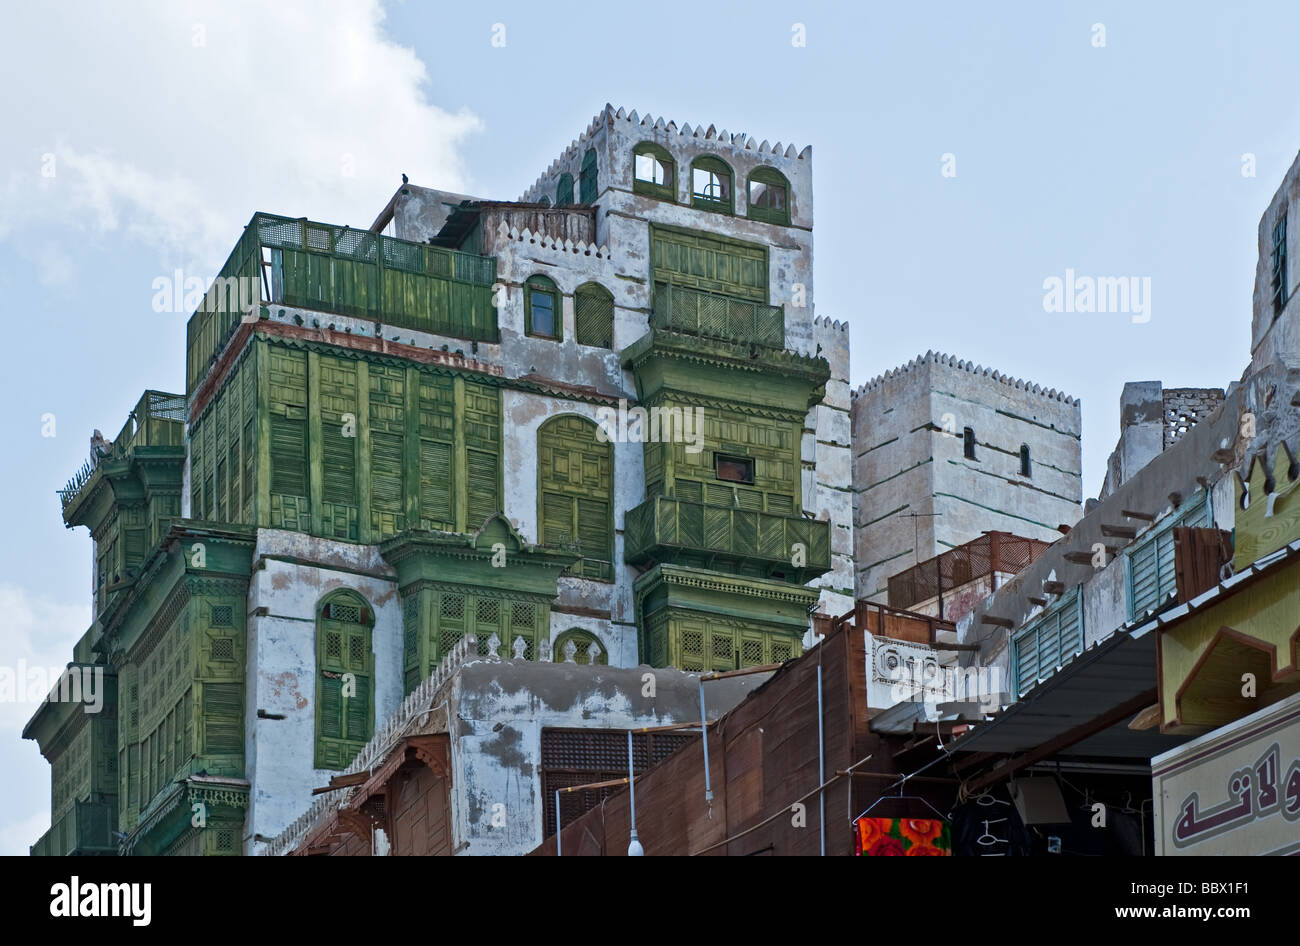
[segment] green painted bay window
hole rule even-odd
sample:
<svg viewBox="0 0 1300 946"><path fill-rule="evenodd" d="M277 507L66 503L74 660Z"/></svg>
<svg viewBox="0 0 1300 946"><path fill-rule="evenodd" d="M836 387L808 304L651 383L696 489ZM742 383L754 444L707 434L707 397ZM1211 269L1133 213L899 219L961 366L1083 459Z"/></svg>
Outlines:
<svg viewBox="0 0 1300 946"><path fill-rule="evenodd" d="M733 193L733 172L725 162L715 157L705 156L696 159L692 165L692 205L697 208L728 213L732 213L734 208Z"/></svg>
<svg viewBox="0 0 1300 946"><path fill-rule="evenodd" d="M755 169L750 175L748 183L748 216L752 219L770 223L788 225L790 221L789 210L789 185L785 177L776 170L764 167Z"/></svg>

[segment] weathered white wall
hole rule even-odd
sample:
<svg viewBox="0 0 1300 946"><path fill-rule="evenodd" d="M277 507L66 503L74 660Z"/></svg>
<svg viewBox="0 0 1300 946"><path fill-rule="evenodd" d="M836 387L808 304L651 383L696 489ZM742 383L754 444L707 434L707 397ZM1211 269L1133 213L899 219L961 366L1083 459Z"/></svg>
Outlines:
<svg viewBox="0 0 1300 946"><path fill-rule="evenodd" d="M451 702L455 731L452 741L453 781L451 787L454 848L466 855L519 855L534 849L543 839L543 805L554 806L554 798L541 797L541 736L543 728L625 729L699 721L698 676L673 670L643 668L621 669L483 658L464 664L452 687ZM709 720L719 718L770 677L769 673L709 682L705 690ZM646 696L646 674L653 675L655 696Z"/></svg>
<svg viewBox="0 0 1300 946"><path fill-rule="evenodd" d="M375 657L375 723L377 728L402 700L401 609L394 572L378 555L377 547L331 541L282 530L259 531L253 563L264 562L264 567L254 569L249 591L245 731L246 775L252 785L249 811L245 825L245 851L252 853L252 836L275 837L312 803L311 789L327 784L334 772L314 768L317 603L329 592L344 588L358 592L374 609L376 621L372 639ZM286 716L283 720L258 719L258 710ZM265 616L257 615L258 608L268 608Z"/></svg>
<svg viewBox="0 0 1300 946"><path fill-rule="evenodd" d="M1081 416L1078 401L1059 393L942 355L929 353L855 391L853 410L855 500L858 597L886 600L888 577L993 529L1050 542L1059 538L1058 524L1073 525L1081 515ZM976 436L975 460L965 459L962 430L971 426ZM1020 445L1030 446L1031 471L1028 477L1020 475Z"/></svg>

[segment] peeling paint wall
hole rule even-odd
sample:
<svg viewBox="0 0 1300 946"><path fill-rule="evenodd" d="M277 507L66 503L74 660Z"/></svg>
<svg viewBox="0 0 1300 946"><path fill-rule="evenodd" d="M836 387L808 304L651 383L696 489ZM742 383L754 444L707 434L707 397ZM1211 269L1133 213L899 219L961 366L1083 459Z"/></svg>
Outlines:
<svg viewBox="0 0 1300 946"><path fill-rule="evenodd" d="M327 784L334 772L314 768L316 709L316 616L319 601L329 592L343 588L354 590L374 606L375 622L372 639L375 658L375 723L377 728L402 700L401 610L395 575L379 556L377 547L330 541L287 531L260 529L253 561L263 560L265 566L254 570L250 585L247 653L245 734L246 776L253 785L245 828L245 851L253 853L253 835L274 838L312 803L311 789ZM258 710L285 719L258 719Z"/></svg>
<svg viewBox="0 0 1300 946"><path fill-rule="evenodd" d="M465 663L454 682L451 699L453 782L451 787L454 848L466 855L521 855L533 849L543 840L543 806L555 800L541 798L541 735L544 728L626 729L676 723L699 724L699 687L697 675L646 667L618 669L486 659ZM768 673L705 683L708 718L717 719L770 677ZM653 675L655 696L644 696L647 674Z"/></svg>

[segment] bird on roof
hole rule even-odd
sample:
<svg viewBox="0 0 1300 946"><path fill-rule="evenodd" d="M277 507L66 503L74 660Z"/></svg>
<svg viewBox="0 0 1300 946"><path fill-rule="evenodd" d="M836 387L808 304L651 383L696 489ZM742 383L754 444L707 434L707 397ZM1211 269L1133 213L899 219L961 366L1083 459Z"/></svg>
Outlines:
<svg viewBox="0 0 1300 946"><path fill-rule="evenodd" d="M403 184L407 184L409 181L408 175L403 172L401 176Z"/></svg>

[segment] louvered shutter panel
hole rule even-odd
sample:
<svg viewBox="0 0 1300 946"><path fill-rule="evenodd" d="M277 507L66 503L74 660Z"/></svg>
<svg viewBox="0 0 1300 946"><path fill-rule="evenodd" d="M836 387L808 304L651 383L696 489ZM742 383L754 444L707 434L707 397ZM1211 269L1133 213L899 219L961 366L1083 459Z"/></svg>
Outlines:
<svg viewBox="0 0 1300 946"><path fill-rule="evenodd" d="M328 738L341 738L343 734L342 713L342 677L323 675L321 681L320 736Z"/></svg>
<svg viewBox="0 0 1300 946"><path fill-rule="evenodd" d="M546 492L542 499L542 545L569 545L574 542L573 507L573 500L567 496Z"/></svg>
<svg viewBox="0 0 1300 946"><path fill-rule="evenodd" d="M496 454L467 448L467 492L468 496L467 525L472 530L478 529L486 519L501 510L498 470L498 459Z"/></svg>
<svg viewBox="0 0 1300 946"><path fill-rule="evenodd" d="M613 554L609 504L601 501L578 498L577 503L577 534L583 556L582 571L587 577L600 578L611 577L611 561Z"/></svg>
<svg viewBox="0 0 1300 946"><path fill-rule="evenodd" d="M242 724L243 716L242 683L208 683L203 685L204 738L206 751L210 753L235 753L243 751Z"/></svg>
<svg viewBox="0 0 1300 946"><path fill-rule="evenodd" d="M295 496L306 496L308 479L307 466L306 421L272 415L271 420L271 492Z"/></svg>
<svg viewBox="0 0 1300 946"><path fill-rule="evenodd" d="M379 514L387 514L393 517L400 517L403 511L403 436L393 434L374 432L371 440L372 466L371 482L372 490L372 511Z"/></svg>
<svg viewBox="0 0 1300 946"><path fill-rule="evenodd" d="M454 529L453 492L451 459L452 449L449 444L421 439L420 460L420 504L421 516L431 528L450 530Z"/></svg>
<svg viewBox="0 0 1300 946"><path fill-rule="evenodd" d="M368 741L371 735L370 727L371 687L369 676L354 672L355 684L355 693L347 698L345 710L346 738L353 741L364 742Z"/></svg>
<svg viewBox="0 0 1300 946"><path fill-rule="evenodd" d="M323 497L326 502L351 505L356 503L355 437L344 436L340 423L331 421L322 425L323 468Z"/></svg>

